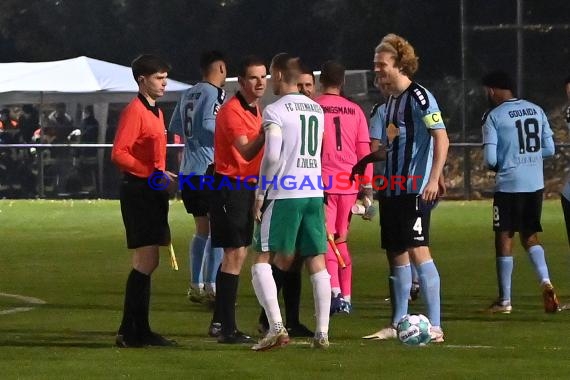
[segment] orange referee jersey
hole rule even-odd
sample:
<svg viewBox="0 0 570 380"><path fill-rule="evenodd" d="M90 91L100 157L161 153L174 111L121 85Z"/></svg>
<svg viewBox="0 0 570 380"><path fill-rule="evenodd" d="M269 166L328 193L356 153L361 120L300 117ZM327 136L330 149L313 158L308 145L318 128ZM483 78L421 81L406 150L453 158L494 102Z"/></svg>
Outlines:
<svg viewBox="0 0 570 380"><path fill-rule="evenodd" d="M140 93L136 98L132 100L122 112L120 118L113 146L111 159L118 166L120 170L144 178L149 177L156 169L165 170L167 136L162 111L156 106L152 107Z"/></svg>
<svg viewBox="0 0 570 380"><path fill-rule="evenodd" d="M239 92L222 106L216 118L216 125L214 137L214 153L215 171L220 174L233 178L259 175L260 167L263 154L263 149L250 161L245 160L234 145L235 139L240 136L246 136L249 141L255 140L259 135L261 131L262 117L261 112L258 106L253 107L249 106Z"/></svg>

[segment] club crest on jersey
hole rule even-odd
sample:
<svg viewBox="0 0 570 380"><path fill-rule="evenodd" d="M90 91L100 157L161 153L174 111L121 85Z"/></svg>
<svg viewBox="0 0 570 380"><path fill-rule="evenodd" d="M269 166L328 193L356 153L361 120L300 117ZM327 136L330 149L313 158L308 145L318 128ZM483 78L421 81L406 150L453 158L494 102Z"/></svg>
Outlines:
<svg viewBox="0 0 570 380"><path fill-rule="evenodd" d="M389 143L391 144L396 137L399 136L400 132L398 127L395 126L395 124L391 123L390 122L386 129L386 135Z"/></svg>

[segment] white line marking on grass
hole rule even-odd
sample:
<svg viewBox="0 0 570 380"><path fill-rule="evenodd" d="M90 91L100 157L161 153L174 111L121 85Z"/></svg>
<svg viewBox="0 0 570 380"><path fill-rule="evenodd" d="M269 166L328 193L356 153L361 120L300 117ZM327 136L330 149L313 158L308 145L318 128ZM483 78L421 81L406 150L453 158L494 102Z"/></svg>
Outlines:
<svg viewBox="0 0 570 380"><path fill-rule="evenodd" d="M445 344L440 347L454 348L457 349L493 349L514 350L518 348L514 346L499 346L477 345L453 345ZM537 347L536 350L553 351L561 351L568 350L568 347L546 346L543 347Z"/></svg>
<svg viewBox="0 0 570 380"><path fill-rule="evenodd" d="M288 344L289 345L304 346L310 346L312 342L308 339L304 340L301 338L291 338L291 339ZM200 340L203 342L210 343L217 343L217 339L216 339L206 338L208 339L204 339ZM331 346L339 344L339 343L334 342L330 342Z"/></svg>
<svg viewBox="0 0 570 380"><path fill-rule="evenodd" d="M11 294L5 293L0 292L0 297L12 298L34 305L41 305L46 304L46 301L38 298L19 295L15 294ZM0 310L0 315L6 315L21 312L30 311L36 307L15 307L8 309L4 310Z"/></svg>
<svg viewBox="0 0 570 380"><path fill-rule="evenodd" d="M509 349L511 350L516 348L513 346L500 346L476 345L453 345L445 344L441 346L444 347L452 348L467 349Z"/></svg>

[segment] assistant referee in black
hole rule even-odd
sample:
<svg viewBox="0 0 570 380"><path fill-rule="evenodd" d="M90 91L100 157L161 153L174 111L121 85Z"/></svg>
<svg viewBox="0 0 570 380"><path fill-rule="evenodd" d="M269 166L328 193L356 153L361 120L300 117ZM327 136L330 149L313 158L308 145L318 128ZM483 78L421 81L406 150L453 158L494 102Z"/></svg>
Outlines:
<svg viewBox="0 0 570 380"><path fill-rule="evenodd" d="M149 323L149 309L151 282L151 275L159 263L159 247L170 244L170 231L168 223L168 193L165 185L172 182L174 175L165 171L166 151L166 130L162 112L156 105L156 100L164 95L170 65L158 57L151 55L141 55L132 62L132 71L139 88L138 96L131 101L123 111L120 118L112 152L112 160L124 174L120 190L120 199L121 211L126 233L127 247L134 250L132 258L132 269L129 275L126 286L123 317L115 342L118 347L172 346L175 342L151 331Z"/></svg>

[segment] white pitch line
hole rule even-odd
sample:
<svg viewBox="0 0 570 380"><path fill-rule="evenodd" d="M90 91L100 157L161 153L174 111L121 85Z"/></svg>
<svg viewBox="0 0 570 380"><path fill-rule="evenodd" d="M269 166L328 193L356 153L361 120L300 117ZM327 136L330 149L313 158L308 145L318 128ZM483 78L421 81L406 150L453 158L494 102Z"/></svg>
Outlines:
<svg viewBox="0 0 570 380"><path fill-rule="evenodd" d="M500 346L479 345L455 345L445 344L441 346L444 347L450 348L471 349L515 349L515 347L513 346L504 346L498 347Z"/></svg>
<svg viewBox="0 0 570 380"><path fill-rule="evenodd" d="M468 349L497 349L514 350L518 348L514 346L499 346L477 345L455 345L445 344L440 347L445 348ZM539 347L535 349L541 350L548 351L556 351L567 350L567 347L546 346L544 347Z"/></svg>
<svg viewBox="0 0 570 380"><path fill-rule="evenodd" d="M34 305L41 305L46 304L46 301L38 298L25 296L21 295L4 293L0 292L0 297L4 297L16 299L20 301ZM8 309L4 310L0 310L0 315L6 315L21 312L30 311L36 307L15 307Z"/></svg>
<svg viewBox="0 0 570 380"><path fill-rule="evenodd" d="M311 344L310 340L306 340L297 338L291 338L290 343L289 341L288 345L305 346L310 346ZM217 343L217 341L214 337L214 339L210 338L200 340L203 342L210 343ZM339 343L334 342L330 342L330 345L333 346L339 344ZM254 344L254 342L251 343Z"/></svg>

